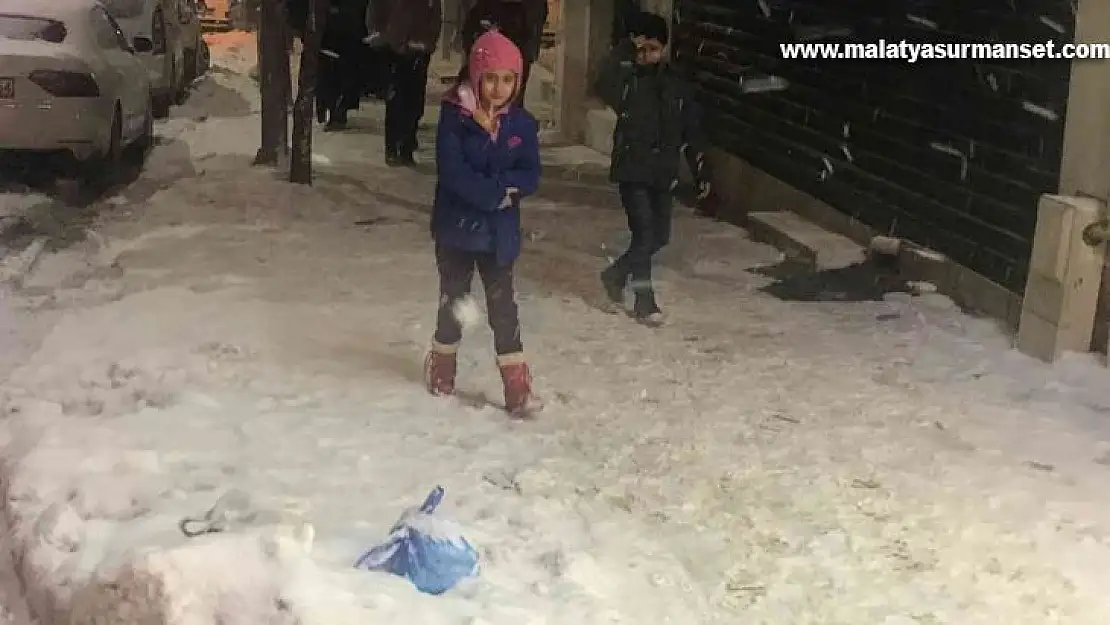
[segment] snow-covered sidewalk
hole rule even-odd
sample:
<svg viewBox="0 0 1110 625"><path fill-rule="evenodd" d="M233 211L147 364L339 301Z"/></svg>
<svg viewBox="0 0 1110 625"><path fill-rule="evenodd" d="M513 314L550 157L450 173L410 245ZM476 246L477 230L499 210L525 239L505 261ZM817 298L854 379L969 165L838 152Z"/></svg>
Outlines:
<svg viewBox="0 0 1110 625"><path fill-rule="evenodd" d="M1110 621L1110 509L1103 486L1110 473L1107 371L1076 357L1053 370L1014 355L990 323L960 315L942 298L893 296L882 302L800 303L779 301L759 291L771 280L746 270L777 263L778 253L746 240L743 231L682 215L661 271L662 300L674 323L656 332L596 310L597 272L620 239L623 217L605 190L554 182L525 208L529 242L520 269L525 340L550 408L537 423L515 424L481 398L499 399L488 329L472 328L460 360L463 401L429 398L420 387L420 358L429 338L437 293L425 216L433 182L426 172L382 168L379 137L356 132L319 136L320 182L314 189L294 188L246 165L257 144L257 118L248 113L174 119L145 177L164 188L149 198L108 208L98 238L45 258L0 311L27 334L2 355L12 375L4 385L3 528L18 580L0 579L0 603L19 613L21 592L43 624L510 624L709 623L880 625L1104 625ZM401 580L351 568L357 556L438 483L448 490L444 512L462 524L482 555L482 576L442 597L422 596ZM187 540L177 526L232 488L248 492L261 519L237 532ZM241 77L218 73L207 94L243 93ZM307 521L316 529L313 549L306 556L297 531Z"/></svg>

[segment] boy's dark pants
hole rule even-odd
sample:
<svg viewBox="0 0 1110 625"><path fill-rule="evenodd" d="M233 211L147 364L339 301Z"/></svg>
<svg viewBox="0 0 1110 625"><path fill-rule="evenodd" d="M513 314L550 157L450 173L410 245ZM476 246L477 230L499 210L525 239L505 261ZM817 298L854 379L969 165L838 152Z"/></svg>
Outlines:
<svg viewBox="0 0 1110 625"><path fill-rule="evenodd" d="M626 213L631 236L630 245L623 255L617 259L610 271L624 283L631 279L631 285L636 298L637 312L654 312L655 302L651 278L653 256L669 243L671 232L672 210L672 195L670 189L632 183L620 183L618 188L621 201Z"/></svg>
<svg viewBox="0 0 1110 625"><path fill-rule="evenodd" d="M513 265L499 265L494 253L474 252L450 248L437 244L435 252L440 282L440 298L434 341L440 345L451 346L459 344L462 337L462 329L453 309L456 303L470 293L473 276L476 269L482 281L485 293L489 324L493 332L496 355L502 356L521 353L523 349L520 337L519 319L513 284Z"/></svg>
<svg viewBox="0 0 1110 625"><path fill-rule="evenodd" d="M390 51L390 72L392 87L391 93L386 103L385 128L385 145L387 153L409 156L416 150L419 123L424 114L430 54L423 52L403 52Z"/></svg>

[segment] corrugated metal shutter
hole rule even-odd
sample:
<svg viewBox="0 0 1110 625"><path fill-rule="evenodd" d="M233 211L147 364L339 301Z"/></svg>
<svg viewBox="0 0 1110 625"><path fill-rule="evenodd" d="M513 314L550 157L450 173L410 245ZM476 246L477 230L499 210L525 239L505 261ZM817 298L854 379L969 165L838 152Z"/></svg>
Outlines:
<svg viewBox="0 0 1110 625"><path fill-rule="evenodd" d="M942 5L931 1L880 3L845 0L675 0L675 59L697 83L716 145L875 228L929 246L1019 293L1024 287L1039 194L1057 190L1070 66L1066 61L919 61L913 64L887 60L782 60L780 42L844 43L906 40L933 43L1073 41L1074 18L1068 1L983 0ZM785 89L745 94L744 86L768 87L755 78L777 76L787 83Z"/></svg>

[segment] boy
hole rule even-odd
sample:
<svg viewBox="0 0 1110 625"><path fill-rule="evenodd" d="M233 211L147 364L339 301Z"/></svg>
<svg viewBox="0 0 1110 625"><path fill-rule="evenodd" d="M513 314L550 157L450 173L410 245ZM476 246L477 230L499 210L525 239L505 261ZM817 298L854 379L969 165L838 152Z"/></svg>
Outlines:
<svg viewBox="0 0 1110 625"><path fill-rule="evenodd" d="M615 47L599 76L596 89L601 99L617 113L618 121L614 132L610 179L617 184L621 200L627 215L631 238L629 249L600 275L603 285L612 303L623 310L625 288L631 283L635 299L633 314L639 322L652 327L662 326L664 318L656 300L651 280L652 257L669 242L672 212L672 192L676 185L681 154L685 152L698 185L698 200L704 200L710 193L698 123L698 113L690 89L680 77L664 60L669 37L668 26L663 16L639 12L628 26L633 37Z"/></svg>

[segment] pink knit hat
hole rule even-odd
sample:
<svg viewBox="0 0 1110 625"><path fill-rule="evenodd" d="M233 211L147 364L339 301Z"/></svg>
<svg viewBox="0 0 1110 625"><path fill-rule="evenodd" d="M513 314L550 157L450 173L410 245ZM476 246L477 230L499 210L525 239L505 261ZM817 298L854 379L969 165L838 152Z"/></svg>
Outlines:
<svg viewBox="0 0 1110 625"><path fill-rule="evenodd" d="M519 78L523 73L523 60L522 55L517 46L508 38L496 30L490 30L481 35L475 42L469 54L469 78L471 86L477 94L480 90L481 76L490 72L507 70L514 72Z"/></svg>

